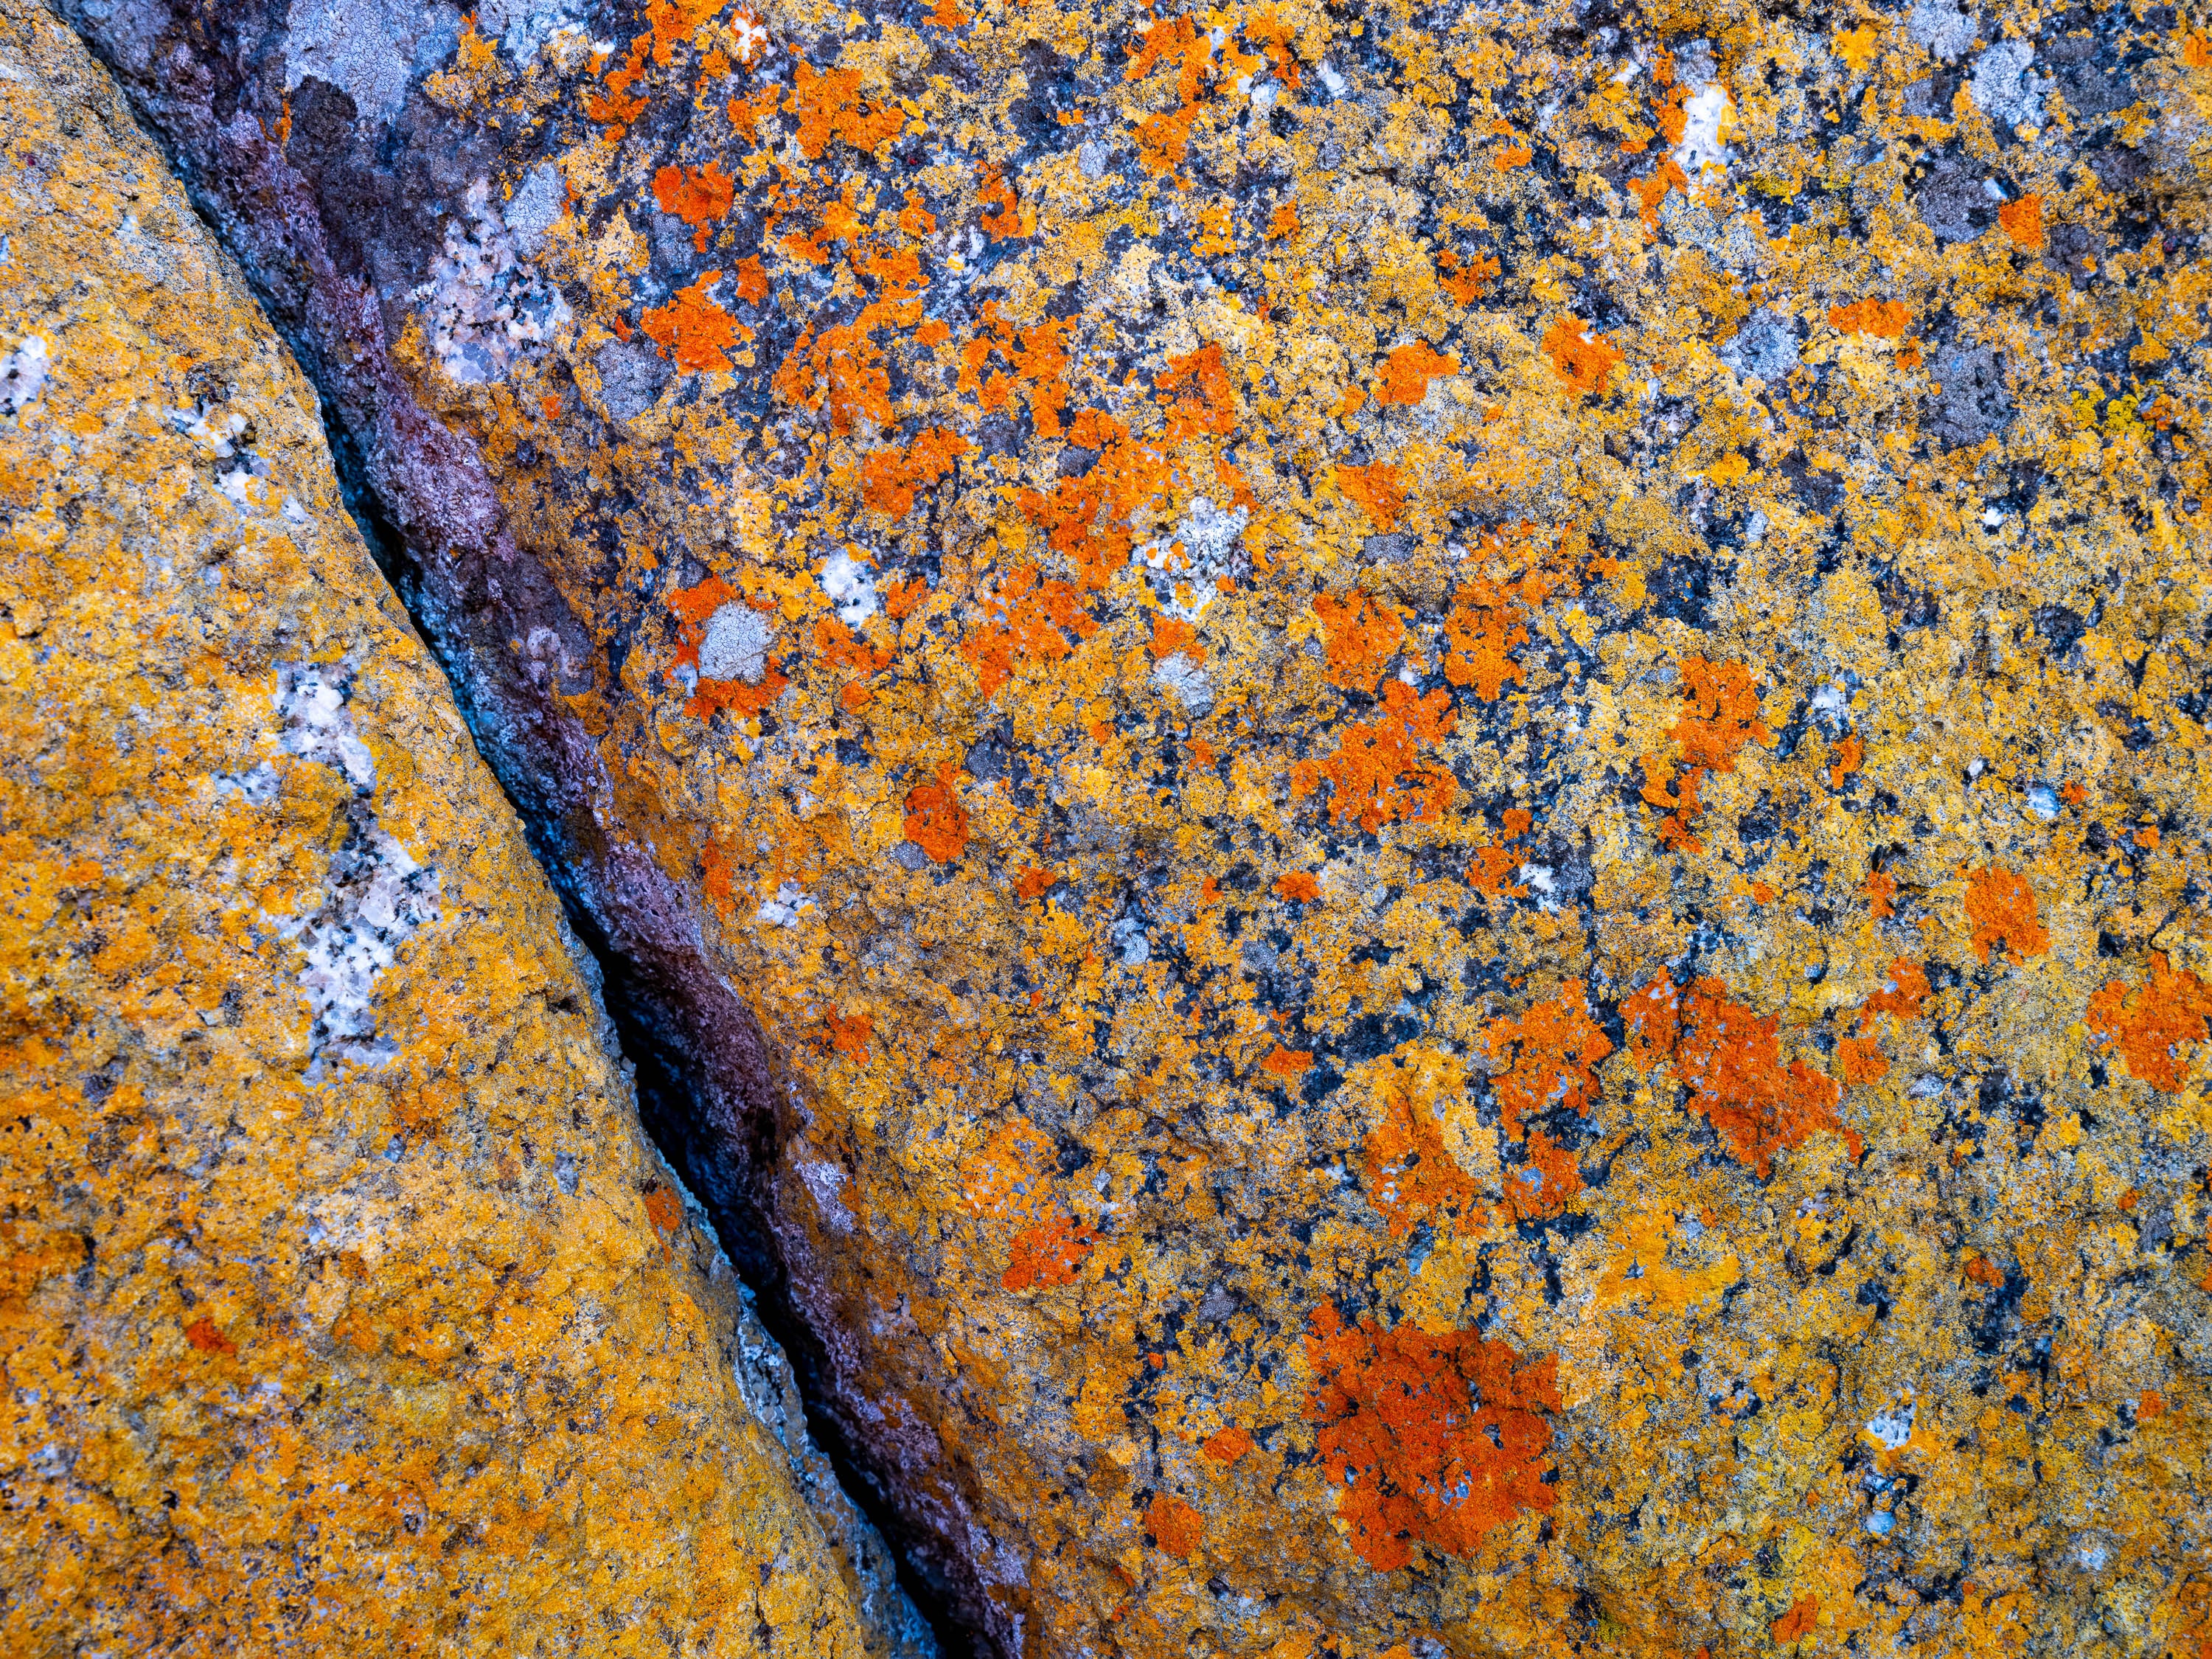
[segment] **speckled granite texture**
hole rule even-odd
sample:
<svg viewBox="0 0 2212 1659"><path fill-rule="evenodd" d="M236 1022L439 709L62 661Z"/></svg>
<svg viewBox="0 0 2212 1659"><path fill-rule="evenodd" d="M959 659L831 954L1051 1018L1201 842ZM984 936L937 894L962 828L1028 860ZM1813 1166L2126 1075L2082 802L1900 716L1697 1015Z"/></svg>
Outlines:
<svg viewBox="0 0 2212 1659"><path fill-rule="evenodd" d="M406 600L602 957L656 1133L786 1328L810 1409L945 1632L996 1656L2191 1655L2212 1644L2208 1432L2212 619L2202 433L2212 33L2173 6L1548 5L811 4L67 0L302 356Z"/></svg>

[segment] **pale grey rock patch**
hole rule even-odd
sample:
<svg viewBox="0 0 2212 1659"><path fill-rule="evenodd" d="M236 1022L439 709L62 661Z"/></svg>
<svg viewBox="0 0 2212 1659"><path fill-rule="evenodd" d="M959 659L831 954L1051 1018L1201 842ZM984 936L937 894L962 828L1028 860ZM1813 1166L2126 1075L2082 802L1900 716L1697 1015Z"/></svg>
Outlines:
<svg viewBox="0 0 2212 1659"><path fill-rule="evenodd" d="M1159 661L1153 669L1152 680L1192 716L1202 715L1212 708L1216 696L1212 682L1202 668L1178 652Z"/></svg>
<svg viewBox="0 0 2212 1659"><path fill-rule="evenodd" d="M2033 73L2034 48L2023 40L2005 40L1986 50L1978 58L1968 90L1974 104L1994 122L2010 127L2040 125L2043 113L2043 98L2052 82Z"/></svg>
<svg viewBox="0 0 2212 1659"><path fill-rule="evenodd" d="M498 38L504 49L521 65L527 67L556 33L580 22L580 10L574 0L480 0L477 8L478 27L486 34Z"/></svg>
<svg viewBox="0 0 2212 1659"><path fill-rule="evenodd" d="M489 181L481 179L469 186L464 199L465 213L447 220L443 252L434 264L429 282L415 290L413 297L424 304L433 356L450 378L463 384L483 385L505 380L518 363L541 355L572 318L561 292L539 271L523 262L498 209L490 202Z"/></svg>
<svg viewBox="0 0 2212 1659"><path fill-rule="evenodd" d="M563 210L565 184L557 165L547 161L528 173L508 200L502 216L517 253L526 258L535 256Z"/></svg>
<svg viewBox="0 0 2212 1659"><path fill-rule="evenodd" d="M0 404L9 416L17 416L40 396L51 369L51 356L47 341L41 335L29 335L0 360Z"/></svg>
<svg viewBox="0 0 2212 1659"><path fill-rule="evenodd" d="M1953 62L1971 48L1980 31L1974 17L1957 6L1954 0L1917 0L1905 22L1907 36L1942 62Z"/></svg>
<svg viewBox="0 0 2212 1659"><path fill-rule="evenodd" d="M1219 508L1207 496L1194 496L1186 514L1175 525L1172 535L1141 545L1132 556L1152 571L1151 583L1164 611L1182 620L1195 623L1218 595L1221 578L1235 579L1249 572L1249 560L1242 538L1250 515L1248 507Z"/></svg>
<svg viewBox="0 0 2212 1659"><path fill-rule="evenodd" d="M349 94L359 118L379 125L388 124L404 106L410 82L416 71L442 62L454 52L459 40L460 13L450 5L418 0L292 0L286 21L286 90L289 92L311 76Z"/></svg>
<svg viewBox="0 0 2212 1659"><path fill-rule="evenodd" d="M277 933L300 942L307 960L297 978L313 1012L307 1079L319 1082L328 1058L378 1066L398 1054L397 1045L376 1036L375 988L409 938L438 921L441 878L435 869L421 865L378 823L372 802L376 772L373 757L356 731L349 708L350 671L337 665L282 664L274 700L280 725L278 741L283 750L338 771L353 788L346 815L349 833L324 872L319 902L307 913L273 919ZM282 781L265 763L236 780L217 780L218 793L228 784L250 801L273 799Z"/></svg>
<svg viewBox="0 0 2212 1659"><path fill-rule="evenodd" d="M600 379L602 399L609 413L620 421L631 422L653 407L672 376L672 368L650 347L639 343L612 340L603 344L592 358Z"/></svg>
<svg viewBox="0 0 2212 1659"><path fill-rule="evenodd" d="M1790 319L1785 314L1767 307L1753 311L1717 355L1722 362L1741 376L1755 376L1770 383L1779 382L1800 362L1800 347Z"/></svg>
<svg viewBox="0 0 2212 1659"><path fill-rule="evenodd" d="M1949 352L1938 362L1936 377L1941 389L1936 397L1932 432L1949 448L1977 444L2002 431L2013 420L2016 407L2004 383L2002 363L1990 347L1982 346Z"/></svg>
<svg viewBox="0 0 2212 1659"><path fill-rule="evenodd" d="M731 602L718 608L710 617L697 654L700 678L757 684L764 674L766 653L773 636L762 614L742 602Z"/></svg>

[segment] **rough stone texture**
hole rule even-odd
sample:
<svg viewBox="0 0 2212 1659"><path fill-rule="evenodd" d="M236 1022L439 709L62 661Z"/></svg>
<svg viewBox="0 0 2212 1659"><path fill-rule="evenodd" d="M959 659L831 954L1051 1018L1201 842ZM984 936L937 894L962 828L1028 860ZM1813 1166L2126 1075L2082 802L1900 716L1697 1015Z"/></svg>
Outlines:
<svg viewBox="0 0 2212 1659"><path fill-rule="evenodd" d="M1255 6L1204 11L1039 3L507 5L363 94L295 68L288 38L328 39L328 4L70 1L167 142L324 387L404 563L404 585L555 870L603 936L656 1076L659 1128L804 1343L804 1381L951 1621L1003 1654L2189 1653L2212 1637L2207 1469L2208 615L2202 337L2212 44L2172 9ZM385 4L382 40L429 42L441 7Z"/></svg>
<svg viewBox="0 0 2212 1659"><path fill-rule="evenodd" d="M340 500L308 386L97 64L43 10L0 4L0 1649L12 1655L343 1652L925 1655L879 1546L829 1482L826 1540L807 1489L825 1485L803 1419L759 1385L781 1364L698 1212L640 1131L630 1085L556 903L430 659L371 561Z"/></svg>

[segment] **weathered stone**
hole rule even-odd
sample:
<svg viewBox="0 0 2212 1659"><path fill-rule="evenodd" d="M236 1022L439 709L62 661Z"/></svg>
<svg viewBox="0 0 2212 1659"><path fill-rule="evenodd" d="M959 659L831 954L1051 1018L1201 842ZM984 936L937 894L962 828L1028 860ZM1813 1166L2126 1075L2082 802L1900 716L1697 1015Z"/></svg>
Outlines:
<svg viewBox="0 0 2212 1659"><path fill-rule="evenodd" d="M2212 46L2166 13L2101 9L2095 51L2144 111L2075 131L2025 10L1476 9L1097 7L508 6L464 25L398 99L292 67L303 5L74 3L303 351L391 528L404 586L556 871L605 939L669 1146L769 1297L805 1328L802 1379L950 1618L1002 1654L1412 1652L2148 1651L2202 1638L2208 1601L2205 789L2208 653L2199 252ZM439 348L529 294L510 357ZM446 8L383 6L386 39L430 40Z"/></svg>
<svg viewBox="0 0 2212 1659"><path fill-rule="evenodd" d="M921 1656L933 1650L891 1583L890 1564L774 1384L781 1364L696 1208L644 1137L593 984L436 667L382 580L340 500L308 386L97 64L41 9L0 3L0 354L8 366L0 438L0 1644L10 1655L576 1651Z"/></svg>

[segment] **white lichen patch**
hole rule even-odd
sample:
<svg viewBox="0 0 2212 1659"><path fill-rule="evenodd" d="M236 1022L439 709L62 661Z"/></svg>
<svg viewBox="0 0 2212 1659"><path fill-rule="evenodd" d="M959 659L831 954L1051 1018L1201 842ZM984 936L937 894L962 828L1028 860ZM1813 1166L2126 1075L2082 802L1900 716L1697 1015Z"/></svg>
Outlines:
<svg viewBox="0 0 2212 1659"><path fill-rule="evenodd" d="M1216 694L1211 680L1202 667L1179 653L1168 655L1155 665L1152 679L1190 715L1200 716L1212 709Z"/></svg>
<svg viewBox="0 0 2212 1659"><path fill-rule="evenodd" d="M488 35L496 38L518 64L526 67L535 61L539 51L565 29L573 31L581 9L576 0L481 0L477 10L477 27Z"/></svg>
<svg viewBox="0 0 2212 1659"><path fill-rule="evenodd" d="M857 628L878 612L878 594L872 577L865 565L843 550L832 554L826 562L820 579L823 588L848 626Z"/></svg>
<svg viewBox="0 0 2212 1659"><path fill-rule="evenodd" d="M1194 497L1184 516L1176 524L1173 536L1149 542L1136 550L1133 557L1150 570L1155 593L1164 612L1185 621L1196 622L1220 592L1219 582L1248 574L1249 563L1242 539L1250 513L1243 506L1224 511L1203 495Z"/></svg>
<svg viewBox="0 0 2212 1659"><path fill-rule="evenodd" d="M697 671L700 678L758 684L765 671L766 653L773 638L764 617L743 602L732 602L719 607L709 618L698 651Z"/></svg>
<svg viewBox="0 0 2212 1659"><path fill-rule="evenodd" d="M356 837L333 856L325 879L323 904L309 915L295 918L282 931L301 940L307 963L298 976L314 1012L308 1076L313 1081L328 1054L364 1065L377 1065L398 1054L397 1045L376 1036L375 982L392 963L403 942L439 917L440 877L435 870L421 866L370 817L365 830L356 823Z"/></svg>
<svg viewBox="0 0 2212 1659"><path fill-rule="evenodd" d="M1677 52L1677 68L1689 90L1682 106L1684 125L1681 139L1673 151L1673 157L1692 184L1699 181L1709 166L1724 173L1733 157L1727 142L1734 125L1734 107L1727 91L1717 77L1710 47L1701 41Z"/></svg>
<svg viewBox="0 0 2212 1659"><path fill-rule="evenodd" d="M29 335L0 360L0 403L10 416L17 416L40 396L49 374L51 362L48 343L41 335Z"/></svg>
<svg viewBox="0 0 2212 1659"><path fill-rule="evenodd" d="M512 193L501 216L519 255L526 258L535 255L564 210L566 185L557 166L549 161L527 173Z"/></svg>
<svg viewBox="0 0 2212 1659"><path fill-rule="evenodd" d="M491 204L489 182L481 179L468 187L464 214L446 222L443 252L433 265L430 281L414 290L413 298L422 304L433 356L449 377L463 384L482 385L504 380L518 363L540 355L571 319L570 309L556 288L533 267L526 264L499 210ZM534 232L538 242L551 220L548 216Z"/></svg>
<svg viewBox="0 0 2212 1659"><path fill-rule="evenodd" d="M2033 48L2026 41L2013 39L1991 46L1978 58L1969 89L1973 103L1994 122L2014 127L2039 125L2042 118L2042 98L2052 83L2033 72Z"/></svg>
<svg viewBox="0 0 2212 1659"><path fill-rule="evenodd" d="M358 118L379 125L388 123L403 107L412 73L451 57L459 37L460 12L452 6L415 0L291 0L285 27L285 88L289 94L311 76L344 91L352 100Z"/></svg>
<svg viewBox="0 0 2212 1659"><path fill-rule="evenodd" d="M1976 21L1950 0L1916 0L1905 23L1908 37L1943 63L1954 61L1971 47L1979 33Z"/></svg>
<svg viewBox="0 0 2212 1659"><path fill-rule="evenodd" d="M1916 1403L1909 1399L1899 1405L1878 1410L1866 1425L1865 1432L1869 1438L1887 1449L1893 1450L1905 1445L1911 1438L1917 1412Z"/></svg>
<svg viewBox="0 0 2212 1659"><path fill-rule="evenodd" d="M757 913L756 921L763 926L789 927L795 927L802 915L815 908L813 900L797 884L787 882L780 884L775 897L762 903Z"/></svg>
<svg viewBox="0 0 2212 1659"><path fill-rule="evenodd" d="M397 1046L376 1036L375 986L409 937L438 920L441 880L436 870L421 865L377 821L373 805L374 759L355 730L348 704L349 675L329 665L280 664L275 702L280 724L278 740L283 751L337 770L352 787L345 813L347 838L330 859L314 908L276 921L279 933L300 941L307 961L298 977L313 1012L307 1077L319 1080L326 1056L374 1066L396 1054ZM277 780L273 769L264 763L236 779L216 779L217 793L236 793L257 803L275 797Z"/></svg>
<svg viewBox="0 0 2212 1659"><path fill-rule="evenodd" d="M357 793L373 789L375 779L374 759L356 732L347 704L349 676L324 665L279 665L276 706L282 724L280 741L284 751L337 769L345 775Z"/></svg>

